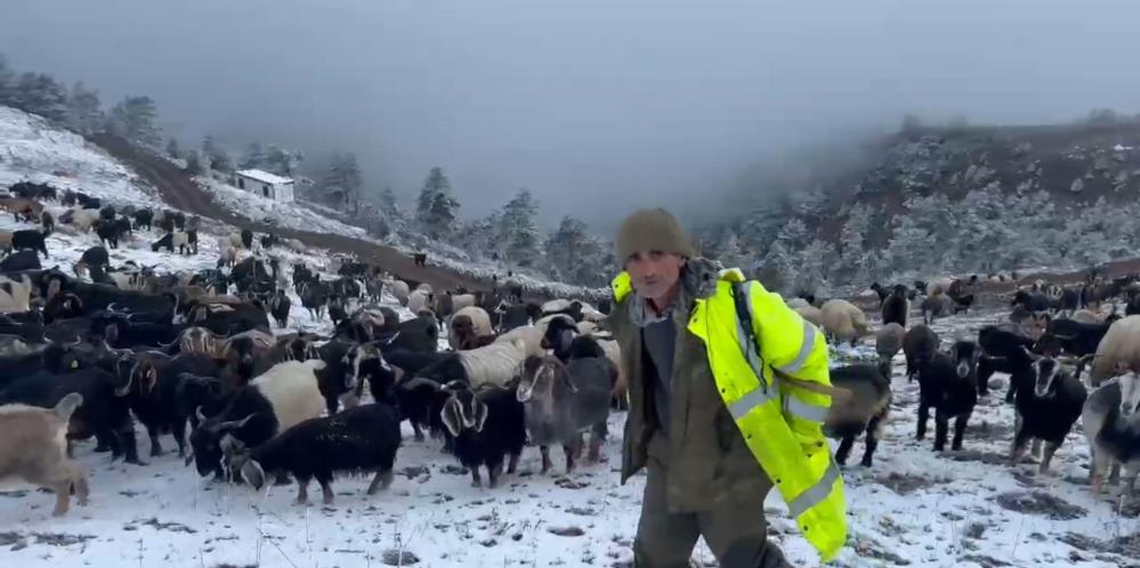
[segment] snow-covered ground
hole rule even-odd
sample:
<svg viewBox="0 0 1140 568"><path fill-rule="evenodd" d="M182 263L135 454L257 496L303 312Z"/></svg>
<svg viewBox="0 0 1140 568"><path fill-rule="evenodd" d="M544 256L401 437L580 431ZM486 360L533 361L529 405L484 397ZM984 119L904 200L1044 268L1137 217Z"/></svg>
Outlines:
<svg viewBox="0 0 1140 568"><path fill-rule="evenodd" d="M612 437L605 446L606 463L584 466L572 476L540 476L537 449L527 448L518 476L510 476L499 489L476 489L451 456L441 453L438 441L414 442L408 429L397 460L398 477L388 492L369 498L364 493L368 479L338 479L336 505L295 505L295 486L270 487L265 493L203 480L173 454L154 459L145 467L111 463L105 454L93 454L90 443L79 445L78 458L92 473L93 501L60 520L49 517L53 497L24 487L0 494L0 543L11 545L1 554L15 565L26 567L96 565L164 566L256 565L265 567L378 566L397 549L412 553L422 566L629 566L644 477L638 476L625 486L617 484L623 413L611 416ZM896 360L895 403L872 469L852 465L845 470L850 516L850 541L835 564L845 566L1064 566L1111 567L1135 564L1140 547L1138 508L1092 497L1085 486L1087 447L1078 427L1054 459L1055 476L1039 476L1033 463L1010 467L1003 462L1012 437L1013 410L1002 402L1004 386L978 405L961 452L933 453L930 440L914 442L917 385L905 382L901 354ZM772 494L765 506L773 536L796 566L816 566L817 559L793 527L778 496ZM971 334L995 315L943 319L934 326L945 341ZM834 364L872 355L871 345L834 349ZM713 558L702 544L694 556L707 565ZM858 441L850 463L857 464L863 443ZM173 269L194 260L166 261Z"/></svg>

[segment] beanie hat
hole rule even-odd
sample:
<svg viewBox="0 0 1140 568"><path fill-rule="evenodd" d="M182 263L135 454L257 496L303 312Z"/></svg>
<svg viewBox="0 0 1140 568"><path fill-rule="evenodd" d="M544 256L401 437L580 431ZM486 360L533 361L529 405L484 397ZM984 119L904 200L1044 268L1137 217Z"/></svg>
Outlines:
<svg viewBox="0 0 1140 568"><path fill-rule="evenodd" d="M697 257L697 252L685 230L674 216L663 208L654 208L635 211L622 222L617 235L616 243L618 262L623 263L631 256L639 252L656 251L675 254L688 258Z"/></svg>

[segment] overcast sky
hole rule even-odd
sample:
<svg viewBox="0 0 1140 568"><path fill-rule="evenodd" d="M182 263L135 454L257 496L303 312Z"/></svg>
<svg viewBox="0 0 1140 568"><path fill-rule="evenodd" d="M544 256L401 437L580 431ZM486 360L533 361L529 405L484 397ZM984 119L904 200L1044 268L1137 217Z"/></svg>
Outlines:
<svg viewBox="0 0 1140 568"><path fill-rule="evenodd" d="M1092 106L1140 112L1140 1L962 1L875 0L812 2L625 0L165 0L1 0L0 49L16 69L50 72L66 82L81 79L101 90L105 104L126 94L149 94L157 100L167 127L188 142L211 132L238 150L249 141L278 142L318 154L337 149L356 151L371 188L391 184L408 203L432 165L444 166L469 216L499 206L520 187L528 186L539 196L547 224L572 208L601 228L638 204L688 205L716 194L752 160L791 145L897 125L903 112L935 117L965 114L973 122L1049 122L1084 116ZM603 205L599 216L584 212Z"/></svg>

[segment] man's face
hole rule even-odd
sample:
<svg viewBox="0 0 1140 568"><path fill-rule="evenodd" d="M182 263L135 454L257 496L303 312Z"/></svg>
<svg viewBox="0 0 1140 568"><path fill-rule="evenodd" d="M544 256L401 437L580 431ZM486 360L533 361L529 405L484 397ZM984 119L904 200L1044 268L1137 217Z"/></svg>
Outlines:
<svg viewBox="0 0 1140 568"><path fill-rule="evenodd" d="M678 280L682 269L685 265L685 258L675 254L653 251L651 252L638 252L628 258L625 267L630 275L632 284L635 290L644 297L653 299L662 298Z"/></svg>

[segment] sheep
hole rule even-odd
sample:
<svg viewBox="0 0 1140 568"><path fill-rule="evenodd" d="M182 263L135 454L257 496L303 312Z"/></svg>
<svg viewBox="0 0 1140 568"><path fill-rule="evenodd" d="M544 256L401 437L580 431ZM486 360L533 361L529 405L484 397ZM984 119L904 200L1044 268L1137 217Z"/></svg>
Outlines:
<svg viewBox="0 0 1140 568"><path fill-rule="evenodd" d="M896 285L889 296L882 301L881 309L883 324L896 323L905 329L906 325L909 308L909 303L906 297L906 287L902 285Z"/></svg>
<svg viewBox="0 0 1140 568"><path fill-rule="evenodd" d="M80 507L88 504L89 489L87 476L80 466L68 457L65 439L72 414L84 401L81 394L73 392L64 396L50 409L18 404L0 405L0 480L20 479L28 483L52 488L57 496L53 516L60 517L69 511L71 491L74 487Z"/></svg>
<svg viewBox="0 0 1140 568"><path fill-rule="evenodd" d="M1088 395L1081 413L1082 426L1090 449L1090 487L1094 495L1100 493L1106 471L1112 464L1113 474L1122 466L1126 469L1127 487L1134 492L1136 479L1140 471L1140 376L1120 364L1115 370L1122 374L1106 382Z"/></svg>
<svg viewBox="0 0 1140 568"><path fill-rule="evenodd" d="M306 419L318 417L325 408L325 401L319 390L316 373L327 365L318 359L301 362L290 361L277 364L236 393L220 413L208 418L198 409L195 413L200 423L190 436L192 453L187 459L187 464L193 459L200 475L206 477L211 473L222 474L221 462L222 454L219 442L223 435L229 433L248 446L256 446Z"/></svg>
<svg viewBox="0 0 1140 568"><path fill-rule="evenodd" d="M913 327L904 334L902 344L906 362L906 373L908 382L912 381L920 366L931 359L940 347L940 339L937 333L927 325L921 324Z"/></svg>
<svg viewBox="0 0 1140 568"><path fill-rule="evenodd" d="M1085 324L1067 319L1057 319L1049 321L1047 330L1036 342L1034 351L1051 356L1056 356L1063 352L1076 357L1082 357L1095 352L1112 323L1099 323Z"/></svg>
<svg viewBox="0 0 1140 568"><path fill-rule="evenodd" d="M817 326L823 326L823 313L820 309L805 302L806 305L794 308L792 309L798 313L806 320Z"/></svg>
<svg viewBox="0 0 1140 568"><path fill-rule="evenodd" d="M32 279L26 274L20 274L16 279L6 276L0 276L0 314L21 313L27 313L31 310Z"/></svg>
<svg viewBox="0 0 1140 568"><path fill-rule="evenodd" d="M582 448L582 432L589 427L591 431L588 460L596 463L600 457L600 449L608 432L607 421L612 390L616 381L616 370L606 359L597 357L572 359L565 365L556 357L532 357L526 358L517 388L517 398L525 406L526 428L531 442L539 445L542 455L542 474L546 473L552 466L548 445L557 442L562 445L566 461L567 474L573 471L575 458L580 456Z"/></svg>
<svg viewBox="0 0 1140 568"><path fill-rule="evenodd" d="M1018 369L1010 378L1019 381L1015 403L1016 411L1015 436L1010 455L1011 463L1018 464L1030 439L1046 441L1045 452L1040 465L1040 473L1048 473L1051 460L1080 415L1087 396L1086 390L1079 380L1068 372L1052 357L1039 357L1022 347L1022 353L1014 359ZM1036 455L1036 442L1033 449Z"/></svg>
<svg viewBox="0 0 1140 568"><path fill-rule="evenodd" d="M852 346L856 345L859 338L868 334L869 330L865 314L861 309L842 299L831 299L824 303L821 308L824 330L833 338L839 341L850 341Z"/></svg>
<svg viewBox="0 0 1140 568"><path fill-rule="evenodd" d="M889 360L876 365L859 364L830 369L831 386L848 391L851 396L834 396L823 427L825 435L842 440L834 456L838 465L844 465L854 442L860 432L866 432L865 449L861 464L865 467L871 467L874 452L882 435L882 427L889 411L892 398L890 386L890 365Z"/></svg>
<svg viewBox="0 0 1140 568"><path fill-rule="evenodd" d="M418 313L422 309L428 306L431 301L431 294L418 288L410 293L407 304L408 309L414 313Z"/></svg>
<svg viewBox="0 0 1140 568"><path fill-rule="evenodd" d="M527 356L525 344L521 339L506 342L497 342L480 348L443 355L436 363L424 369L417 375L435 380L440 384L446 384L454 380L459 380L474 386L486 383L502 386L508 383L514 377L514 373Z"/></svg>
<svg viewBox="0 0 1140 568"><path fill-rule="evenodd" d="M981 351L975 343L968 341L959 341L952 345L949 353L936 352L930 359L920 363L917 374L920 390L916 439L923 440L926 430L930 408L934 406L936 426L934 451L943 451L947 437L949 420L955 418L955 430L952 445L953 451L961 450L964 432L978 398L977 385L977 361Z"/></svg>
<svg viewBox="0 0 1140 568"><path fill-rule="evenodd" d="M891 376L889 367L891 359L902 349L903 342L906 332L901 324L895 322L891 322L882 326L876 333L876 351L881 361L887 362L888 366L887 378Z"/></svg>
<svg viewBox="0 0 1140 568"><path fill-rule="evenodd" d="M563 319L574 326L573 318L564 314L556 314L539 318L534 324L515 328L508 332L499 335L495 342L504 343L521 340L525 347L526 355L540 356L544 354L542 346L542 340L551 321L558 318Z"/></svg>
<svg viewBox="0 0 1140 568"><path fill-rule="evenodd" d="M1140 371L1140 315L1129 315L1111 324L1096 350L1090 374L1090 384L1095 388L1103 381L1110 377L1113 371L1118 365L1131 370Z"/></svg>
<svg viewBox="0 0 1140 568"><path fill-rule="evenodd" d="M479 466L487 467L488 475L488 486L493 489L497 486L502 472L504 459L509 456L507 474L515 473L521 453L527 439L524 405L518 400L514 390L493 385L485 385L472 389L462 383L452 383L444 386L449 395L440 412L441 421L454 441L454 452L460 463L472 472L472 486L480 487L482 483Z"/></svg>
<svg viewBox="0 0 1140 568"><path fill-rule="evenodd" d="M479 339L494 340L494 333L489 315L483 308L476 306L468 306L457 310L451 318L450 323L449 343L452 349L471 349L479 346Z"/></svg>
<svg viewBox="0 0 1140 568"><path fill-rule="evenodd" d="M942 292L936 292L923 299L921 306L924 324L929 324L945 314L949 311L948 299Z"/></svg>
<svg viewBox="0 0 1140 568"><path fill-rule="evenodd" d="M287 472L295 478L298 486L297 504L308 504L307 487L314 477L321 486L324 505L332 505L334 498L331 482L337 473L375 473L366 493L371 495L388 488L393 479L393 468L401 441L399 412L394 406L376 403L354 408L326 417L308 419L286 430L276 437L246 452L244 443L229 434L222 442L232 468L257 491L266 486L268 472Z"/></svg>
<svg viewBox="0 0 1140 568"><path fill-rule="evenodd" d="M98 209L74 209L69 212L72 225L82 232L88 232L100 218Z"/></svg>
<svg viewBox="0 0 1140 568"><path fill-rule="evenodd" d="M239 231L234 233L230 233L227 240L227 245L236 249L241 249L243 246L242 234ZM225 248L224 246L219 248ZM221 241L218 242L221 244Z"/></svg>
<svg viewBox="0 0 1140 568"><path fill-rule="evenodd" d="M1101 317L1089 310L1085 309L1080 309L1074 311L1070 317L1074 321L1089 324L1101 323L1103 321Z"/></svg>
<svg viewBox="0 0 1140 568"><path fill-rule="evenodd" d="M384 287L388 288L399 304L403 306L407 306L410 298L410 290L408 284L401 280L389 280L384 282Z"/></svg>

